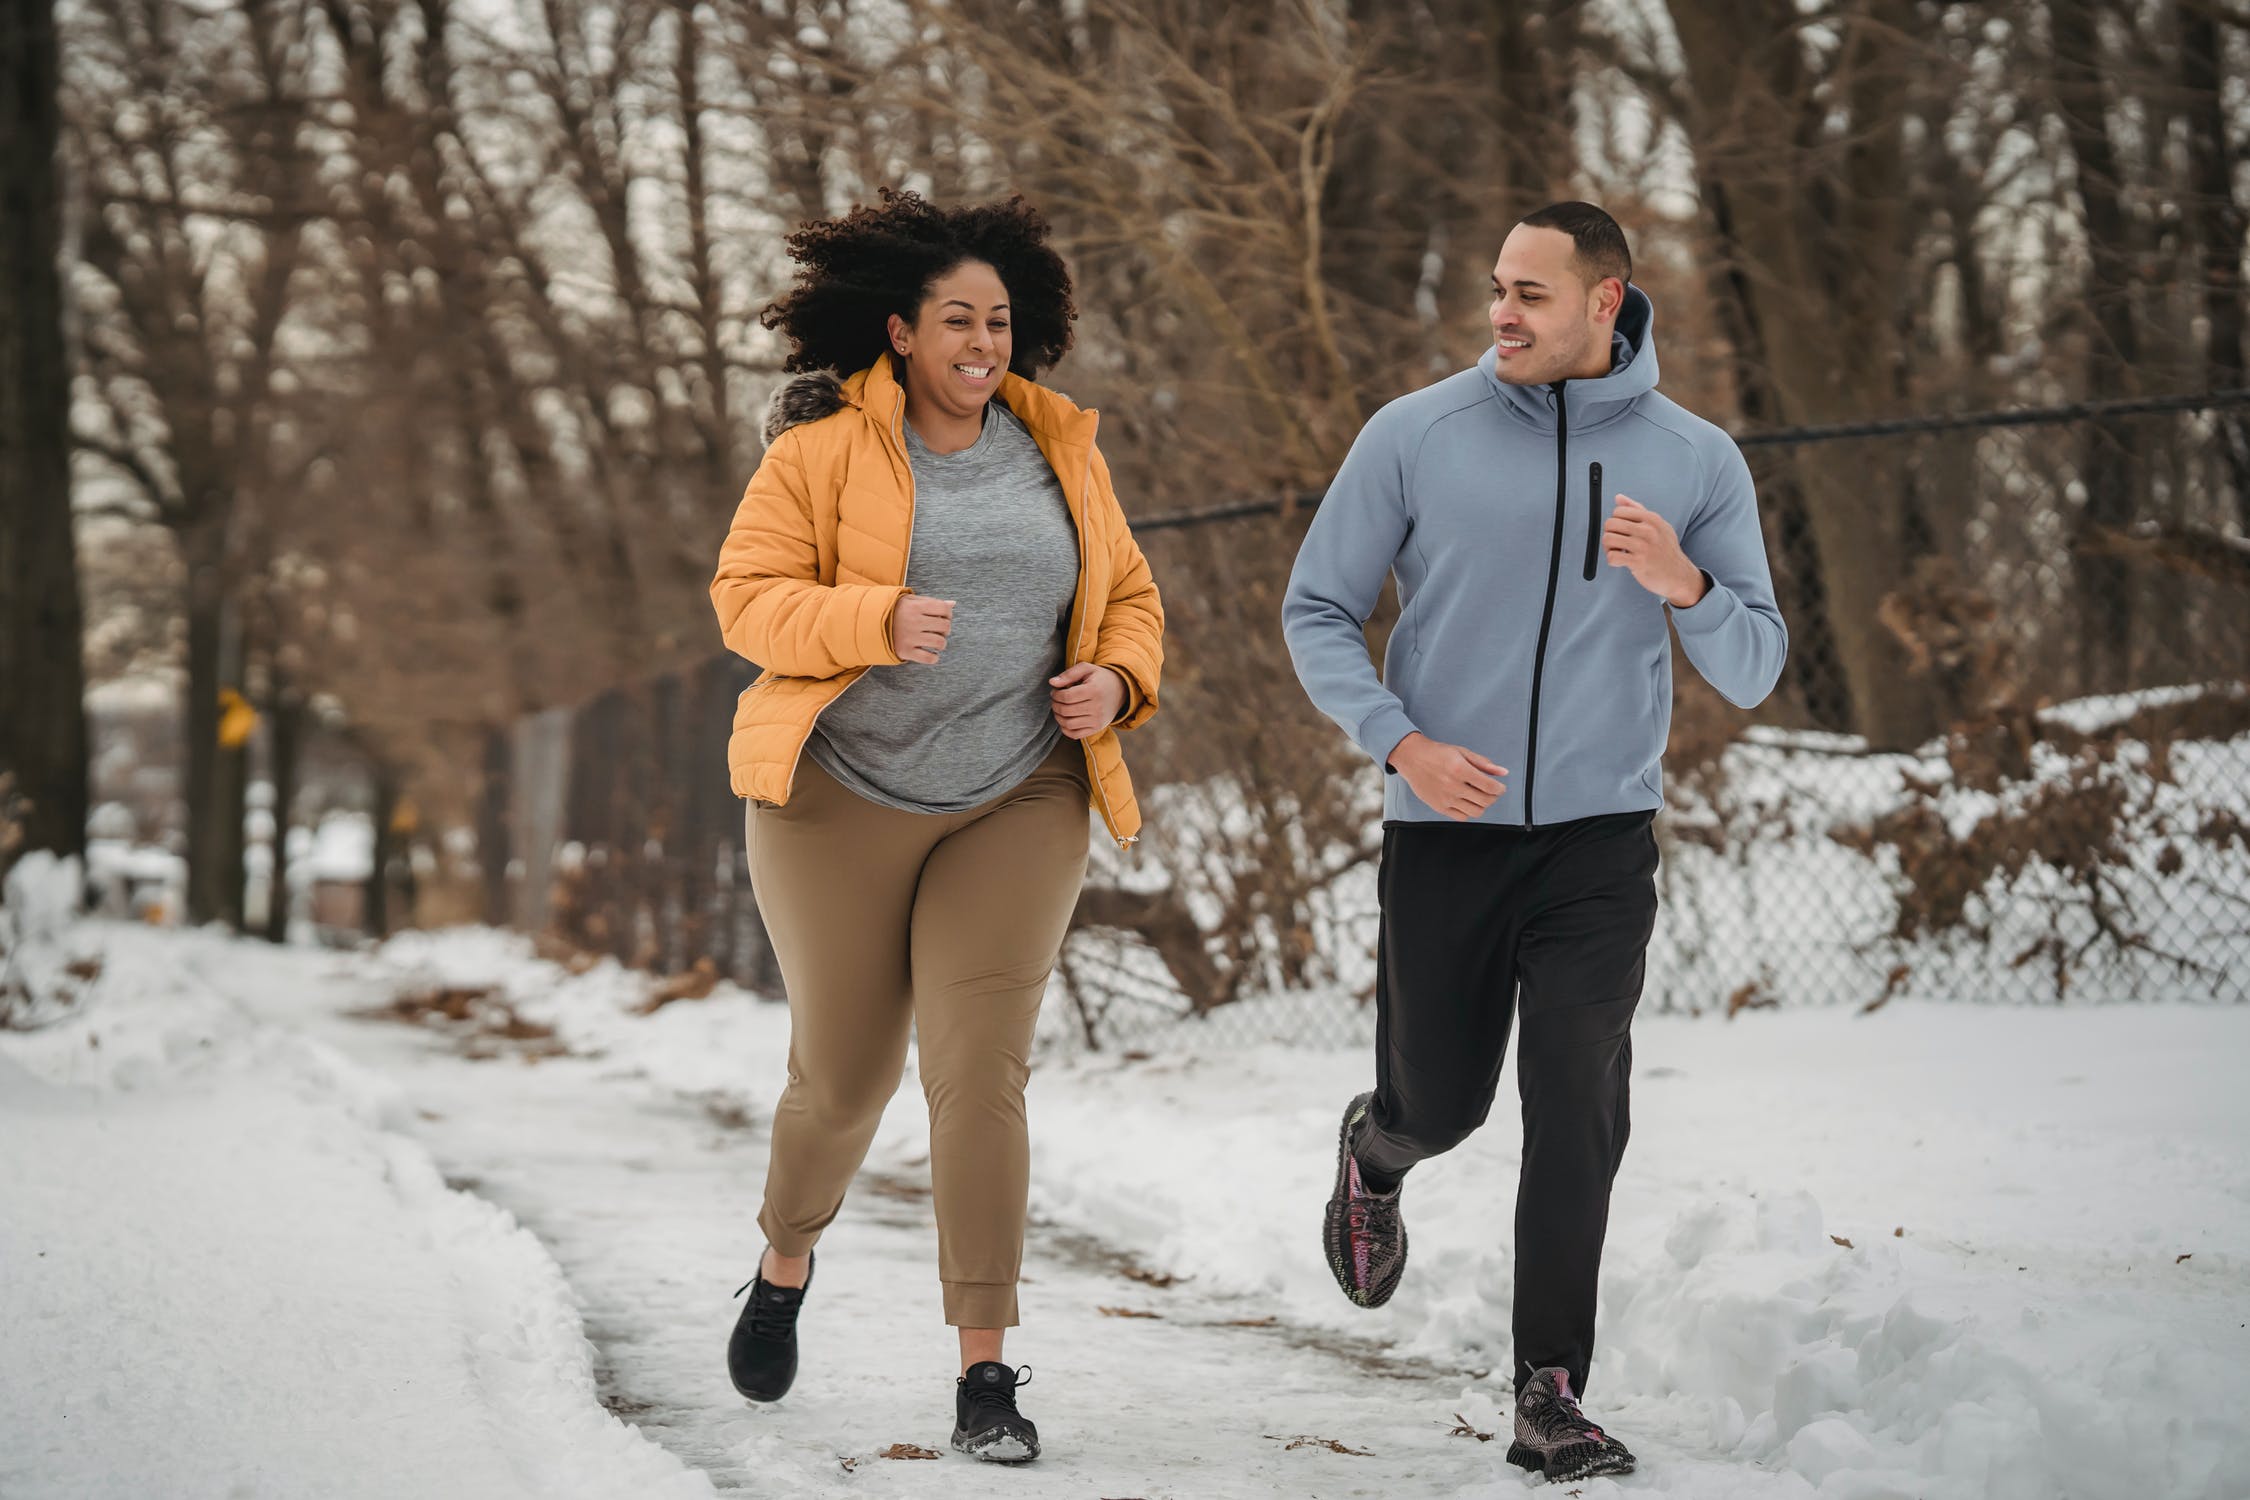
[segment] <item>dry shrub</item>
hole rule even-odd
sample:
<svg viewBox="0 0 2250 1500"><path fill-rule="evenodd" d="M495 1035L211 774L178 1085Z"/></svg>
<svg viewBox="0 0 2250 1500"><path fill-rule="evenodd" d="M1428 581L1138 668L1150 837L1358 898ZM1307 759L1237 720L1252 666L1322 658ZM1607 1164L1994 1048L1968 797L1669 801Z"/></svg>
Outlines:
<svg viewBox="0 0 2250 1500"><path fill-rule="evenodd" d="M357 1012L363 1018L427 1027L448 1034L468 1057L483 1060L508 1054L529 1061L569 1054L569 1048L558 1039L554 1027L525 1018L497 985L439 985L400 991L388 1003Z"/></svg>
<svg viewBox="0 0 2250 1500"><path fill-rule="evenodd" d="M649 1015L669 1004L683 1000L702 1000L712 994L720 981L717 966L710 957L699 957L689 969L653 984L645 1000L635 1008L636 1015Z"/></svg>
<svg viewBox="0 0 2250 1500"><path fill-rule="evenodd" d="M1990 595L1963 579L1955 561L1946 555L1926 555L1916 560L1905 583L1882 598L1877 617L1905 652L1910 675L1926 679L1942 720L1949 722L1977 718L2004 709L2014 700L2017 654L2012 635L2001 625L1999 609Z"/></svg>
<svg viewBox="0 0 2250 1500"><path fill-rule="evenodd" d="M2035 861L2060 872L2087 891L2100 912L2103 867L2129 865L2133 855L2119 840L2129 795L2121 783L2105 778L2106 757L2077 761L2067 781L2034 789L2026 800L1986 816L1964 837L1953 837L1943 811L1930 800L1938 788L1917 788L1917 799L1867 825L1838 830L1837 841L1871 856L1878 846L1890 849L1897 858L1903 885L1892 935L1903 943L1958 929L1976 930L1970 907L1997 878L2012 887Z"/></svg>
<svg viewBox="0 0 2250 1500"><path fill-rule="evenodd" d="M1255 993L1303 988L1333 981L1335 952L1322 933L1326 898L1333 887L1380 853L1380 828L1371 816L1367 762L1306 700L1278 628L1281 595L1303 526L1298 519L1234 523L1212 533L1154 532L1145 542L1168 599L1165 711L1126 744L1147 821L1134 858L1094 872L1073 921L1079 935L1063 965L1083 1033L1094 1042L1103 1016L1120 1001L1142 1001L1201 1014ZM1162 962L1172 994L1152 996L1095 954L1117 935L1145 946Z"/></svg>
<svg viewBox="0 0 2250 1500"><path fill-rule="evenodd" d="M506 1003L496 998L499 992L496 986L465 986L444 985L422 990L405 991L395 996L387 1006L379 1008L379 1013L389 1018L418 1024L465 1023L474 1021L485 1008Z"/></svg>
<svg viewBox="0 0 2250 1500"><path fill-rule="evenodd" d="M0 875L4 875L22 845L25 835L25 824L31 811L29 801L18 791L14 771L0 771Z"/></svg>
<svg viewBox="0 0 2250 1500"><path fill-rule="evenodd" d="M2164 951L2149 937L2147 911L2159 880L2173 881L2185 867L2182 838L2221 854L2235 848L2250 854L2250 830L2230 807L2203 809L2194 826L2182 832L2158 803L2163 789L2175 786L2174 757L2180 743L2218 743L2250 731L2250 693L2237 689L2208 691L2181 702L2148 705L2096 731L2078 729L2014 704L1960 725L1947 738L1948 779L1907 779L1908 801L1871 822L1834 831L1837 841L1871 858L1886 852L1895 865L1896 916L1888 938L1901 945L1960 935L1990 941L1996 912L2010 898L2029 900L2046 910L2047 930L2007 958L2012 967L2047 964L2057 1000L2064 997L2082 961L2097 947L2159 958L2188 973L2209 968L2188 955ZM1988 795L1996 804L1958 836L1946 800L1962 792ZM1896 969L1885 998L1899 987ZM2149 869L2140 865L2153 846Z"/></svg>

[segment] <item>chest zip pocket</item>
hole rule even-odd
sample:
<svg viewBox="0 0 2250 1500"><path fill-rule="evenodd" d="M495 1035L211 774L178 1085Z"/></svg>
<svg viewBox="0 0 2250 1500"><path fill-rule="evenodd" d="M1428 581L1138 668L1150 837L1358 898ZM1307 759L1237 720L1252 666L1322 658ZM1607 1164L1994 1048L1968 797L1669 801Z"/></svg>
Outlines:
<svg viewBox="0 0 2250 1500"><path fill-rule="evenodd" d="M1596 578L1597 562L1600 555L1600 538L1604 521L1602 501L1602 465L1596 461L1588 466L1588 525L1583 574L1585 581L1592 581Z"/></svg>

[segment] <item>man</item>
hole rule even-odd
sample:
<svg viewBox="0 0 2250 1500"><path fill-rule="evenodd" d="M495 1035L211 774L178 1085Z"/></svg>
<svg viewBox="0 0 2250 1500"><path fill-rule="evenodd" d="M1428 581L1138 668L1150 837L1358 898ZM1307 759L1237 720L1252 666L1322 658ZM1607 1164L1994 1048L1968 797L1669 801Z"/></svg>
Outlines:
<svg viewBox="0 0 2250 1500"><path fill-rule="evenodd" d="M1654 819L1671 704L1669 619L1694 667L1731 703L1752 707L1775 686L1786 652L1747 466L1729 436L1658 394L1652 303L1633 285L1629 248L1616 221L1589 203L1560 203L1530 215L1509 234L1493 272L1492 347L1473 367L1387 405L1364 428L1315 516L1283 603L1286 640L1308 696L1387 771L1381 870L1376 1085L1345 1110L1324 1249L1345 1295L1369 1308L1389 1300L1407 1258L1399 1186L1414 1164L1453 1148L1486 1120L1514 1016L1525 1139L1515 1217L1515 1439L1508 1458L1555 1481L1631 1471L1633 1456L1578 1409L1594 1345L1597 1281L1612 1182L1628 1136L1629 1033L1656 909ZM1401 609L1378 681L1362 633L1386 574L1396 574Z"/></svg>

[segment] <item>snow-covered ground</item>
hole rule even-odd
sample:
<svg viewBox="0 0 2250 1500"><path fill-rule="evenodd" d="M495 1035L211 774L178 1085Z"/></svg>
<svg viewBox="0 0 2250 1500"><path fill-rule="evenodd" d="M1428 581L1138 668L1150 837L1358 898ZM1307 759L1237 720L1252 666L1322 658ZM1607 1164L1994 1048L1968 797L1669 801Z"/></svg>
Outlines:
<svg viewBox="0 0 2250 1500"><path fill-rule="evenodd" d="M719 1351L750 1256L764 1121L782 1080L785 1013L731 989L636 1016L648 982L605 965L573 977L490 931L416 935L356 957L99 927L106 968L75 1018L0 1042L0 1321L0 1492L9 1495L765 1495L1508 1496L1536 1489L1455 1422L1502 1431L1516 1126L1505 1095L1488 1130L1409 1184L1413 1260L1395 1304L1370 1315L1337 1296L1316 1247L1337 1111L1371 1072L1366 1054L1272 1046L1048 1063L1033 1081L1035 1228L1016 1357L1040 1372L1025 1396L1051 1454L1027 1474L877 1456L893 1442L944 1448L950 1349L937 1315L921 1102L909 1076L820 1262L800 1390L775 1409L747 1409L726 1389ZM1617 1190L1591 1405L1644 1456L1641 1474L1571 1487L1584 1496L1965 1500L2136 1495L2228 1500L2250 1491L2250 1008L2173 1006L2037 1010L1898 1002L1868 1017L1824 1009L1639 1023L1633 1141ZM351 1013L432 985L500 986L523 1042L356 1018Z"/></svg>
<svg viewBox="0 0 2250 1500"><path fill-rule="evenodd" d="M119 930L99 942L102 972L77 1016L0 1046L0 1494L12 1498L185 1497L582 1497L710 1495L708 1482L601 1409L572 1293L548 1251L496 1207L448 1189L426 1151L398 1133L399 1089L331 1049L246 1014L233 991L259 959L253 948Z"/></svg>

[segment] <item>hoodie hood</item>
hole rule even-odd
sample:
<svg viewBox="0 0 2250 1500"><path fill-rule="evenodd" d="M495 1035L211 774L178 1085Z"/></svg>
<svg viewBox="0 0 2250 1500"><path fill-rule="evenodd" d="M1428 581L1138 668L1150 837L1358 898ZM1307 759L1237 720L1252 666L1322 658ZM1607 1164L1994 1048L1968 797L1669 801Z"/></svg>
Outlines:
<svg viewBox="0 0 2250 1500"><path fill-rule="evenodd" d="M1594 427L1623 414L1633 402L1655 390L1660 375L1653 332L1654 304L1639 287L1628 285L1612 337L1612 367L1602 378L1570 380L1565 391L1571 431ZM1488 346L1476 365L1510 409L1544 432L1556 429L1557 396L1553 385L1516 385L1498 379L1496 351Z"/></svg>

